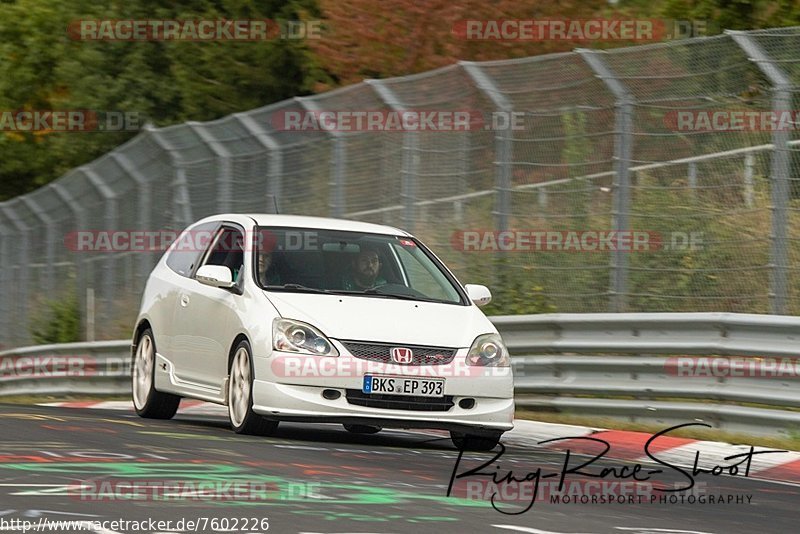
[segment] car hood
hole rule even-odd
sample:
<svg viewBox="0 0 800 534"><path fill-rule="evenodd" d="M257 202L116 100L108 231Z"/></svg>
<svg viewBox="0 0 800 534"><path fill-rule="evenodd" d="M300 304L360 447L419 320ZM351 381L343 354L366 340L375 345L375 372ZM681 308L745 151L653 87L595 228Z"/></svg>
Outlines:
<svg viewBox="0 0 800 534"><path fill-rule="evenodd" d="M385 298L339 295L272 292L266 294L282 317L306 322L318 328L327 336L334 339L355 340L460 348L469 347L478 335L497 331L492 324L476 306L467 306Z"/></svg>

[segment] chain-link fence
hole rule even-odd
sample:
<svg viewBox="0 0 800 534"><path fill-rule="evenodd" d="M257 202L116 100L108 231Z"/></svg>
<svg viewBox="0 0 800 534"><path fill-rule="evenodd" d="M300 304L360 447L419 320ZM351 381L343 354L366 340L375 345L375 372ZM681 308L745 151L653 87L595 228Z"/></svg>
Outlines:
<svg viewBox="0 0 800 534"><path fill-rule="evenodd" d="M313 97L294 99L215 121L147 130L109 154L28 195L0 204L0 343L13 346L30 342L31 328L52 302L75 297L82 311L94 303L98 338L116 338L130 331L145 279L161 253L130 250L84 250L74 245L75 231L179 230L205 215L222 212L270 212L276 197L282 213L343 217L393 225L413 231L453 267L462 282L486 283L495 291L495 311L723 311L792 314L800 312L800 149L795 133L800 81L800 28L781 28L604 51L585 50L516 60L460 64L413 76L364 83ZM442 131L406 128L402 131L325 129L291 130L275 119L291 113L317 115L324 111L474 110L482 113L487 127ZM737 112L767 112L792 119L776 128L764 115L742 128L735 124ZM87 303L87 288L97 297Z"/></svg>

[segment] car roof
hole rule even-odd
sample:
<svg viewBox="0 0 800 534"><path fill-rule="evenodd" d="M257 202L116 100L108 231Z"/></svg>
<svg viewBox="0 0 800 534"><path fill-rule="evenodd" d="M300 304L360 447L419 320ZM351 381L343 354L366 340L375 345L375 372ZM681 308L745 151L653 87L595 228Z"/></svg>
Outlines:
<svg viewBox="0 0 800 534"><path fill-rule="evenodd" d="M216 221L229 221L247 225L255 221L256 226L263 226L305 228L314 228L379 234L411 236L408 232L394 227L358 221L342 219L295 215L260 214L256 213L227 213L207 217L197 223Z"/></svg>

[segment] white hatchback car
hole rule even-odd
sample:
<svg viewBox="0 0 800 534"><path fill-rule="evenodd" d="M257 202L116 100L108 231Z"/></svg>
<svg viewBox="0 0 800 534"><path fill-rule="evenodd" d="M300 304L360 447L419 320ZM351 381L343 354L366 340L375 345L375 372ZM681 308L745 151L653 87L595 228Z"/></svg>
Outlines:
<svg viewBox="0 0 800 534"><path fill-rule="evenodd" d="M133 336L133 403L140 417L169 419L175 414L182 396L227 405L231 426L237 433L267 435L282 421L341 423L350 432L373 433L384 427L445 429L459 448L485 450L495 447L502 433L513 428L513 379L508 352L495 328L478 308L492 299L486 286L461 285L437 257L412 235L396 228L352 221L301 216L224 214L205 218L183 232L155 267L147 282Z"/></svg>

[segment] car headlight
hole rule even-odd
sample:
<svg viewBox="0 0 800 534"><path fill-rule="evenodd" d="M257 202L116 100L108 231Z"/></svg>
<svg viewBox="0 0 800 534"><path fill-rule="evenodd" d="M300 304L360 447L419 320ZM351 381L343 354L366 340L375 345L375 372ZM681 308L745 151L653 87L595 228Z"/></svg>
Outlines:
<svg viewBox="0 0 800 534"><path fill-rule="evenodd" d="M322 356L339 356L338 352L328 338L317 329L309 324L289 319L277 318L273 322L273 350L285 352L292 352Z"/></svg>
<svg viewBox="0 0 800 534"><path fill-rule="evenodd" d="M500 335L492 333L478 336L473 343L466 357L467 364L471 366L502 367L510 367L510 359L508 351L503 342Z"/></svg>

